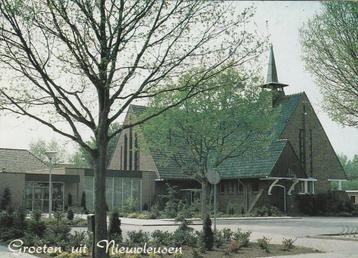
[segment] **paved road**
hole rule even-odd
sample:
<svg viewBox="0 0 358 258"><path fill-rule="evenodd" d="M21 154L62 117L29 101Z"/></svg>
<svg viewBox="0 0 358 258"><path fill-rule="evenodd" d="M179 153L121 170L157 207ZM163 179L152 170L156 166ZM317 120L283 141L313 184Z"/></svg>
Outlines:
<svg viewBox="0 0 358 258"><path fill-rule="evenodd" d="M246 230L249 230L255 232L270 233L294 236L297 237L302 237L323 234L334 234L349 230L354 230L358 233L358 218L326 217L303 217L305 218L278 221L280 220L254 221L218 221L218 224L223 225L231 225L238 226Z"/></svg>

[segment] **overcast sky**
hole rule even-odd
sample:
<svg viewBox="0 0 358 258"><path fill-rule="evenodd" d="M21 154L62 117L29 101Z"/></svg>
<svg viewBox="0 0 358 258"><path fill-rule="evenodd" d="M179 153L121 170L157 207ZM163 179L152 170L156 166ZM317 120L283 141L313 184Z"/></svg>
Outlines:
<svg viewBox="0 0 358 258"><path fill-rule="evenodd" d="M274 2L258 2L235 2L234 5L238 8L245 6L252 5L256 6L256 14L254 18L259 30L263 33L267 31L266 21L268 21L268 30L271 35L270 40L274 47L275 56L278 73L279 82L290 84L285 89L287 94L290 94L305 91L309 98L334 148L337 153L343 153L350 157L358 153L358 129L350 128L344 128L331 120L321 106L323 100L318 88L315 84L309 72L304 70L304 66L301 56L301 48L299 40L299 28L310 18L316 13L320 11L320 3L308 1L298 2L284 2L280 1ZM73 149L69 141L59 136L45 127L38 124L27 118L19 118L7 116L0 116L0 147L13 148L27 148L31 142L40 139L48 140L53 139L68 143L68 148ZM266 75L266 67L262 74ZM1 81L2 84L7 82Z"/></svg>

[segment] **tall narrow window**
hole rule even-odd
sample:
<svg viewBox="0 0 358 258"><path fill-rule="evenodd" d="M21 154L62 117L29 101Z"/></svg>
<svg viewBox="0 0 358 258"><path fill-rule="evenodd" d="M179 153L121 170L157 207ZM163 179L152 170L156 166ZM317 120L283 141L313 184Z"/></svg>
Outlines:
<svg viewBox="0 0 358 258"><path fill-rule="evenodd" d="M304 129L300 129L299 132L299 157L301 164L301 165L305 172L306 170L306 163L305 146L305 133Z"/></svg>
<svg viewBox="0 0 358 258"><path fill-rule="evenodd" d="M132 128L130 128L129 131L130 131L129 134L129 168L130 172L132 170L133 160L133 135Z"/></svg>
<svg viewBox="0 0 358 258"><path fill-rule="evenodd" d="M139 169L139 153L138 138L136 133L135 132L134 141L134 149L135 147L134 152L134 168L137 172Z"/></svg>
<svg viewBox="0 0 358 258"><path fill-rule="evenodd" d="M128 138L126 134L124 137L124 153L123 157L124 161L123 163L124 165L123 169L126 170L128 169L127 165L128 159Z"/></svg>
<svg viewBox="0 0 358 258"><path fill-rule="evenodd" d="M120 170L124 169L123 168L123 146L121 146L120 149Z"/></svg>
<svg viewBox="0 0 358 258"><path fill-rule="evenodd" d="M312 177L313 175L313 144L312 129L310 129L309 132L310 147L309 147L310 163L310 171Z"/></svg>

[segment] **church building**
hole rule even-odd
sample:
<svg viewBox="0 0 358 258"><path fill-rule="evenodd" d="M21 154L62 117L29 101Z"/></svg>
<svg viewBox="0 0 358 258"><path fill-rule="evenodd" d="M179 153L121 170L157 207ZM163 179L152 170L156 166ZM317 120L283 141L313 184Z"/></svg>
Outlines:
<svg viewBox="0 0 358 258"><path fill-rule="evenodd" d="M217 196L220 210L225 212L229 207L237 212L249 212L254 208L266 205L275 206L284 212L293 213L297 208L297 195L324 193L331 190L331 182L337 182L340 187L342 181L346 181L346 176L335 152L305 92L290 95L286 95L284 89L289 85L278 82L278 78L272 45L270 51L267 79L263 87L272 92L272 106L279 109L279 115L275 124L277 135L267 150L267 155L250 159L238 158L231 159L224 163L218 170L222 180L219 184ZM144 171L145 178L142 178L142 195L143 205L151 206L155 201L157 196L165 191L167 184L174 185L190 199L195 197L200 191L200 184L183 173L179 167L173 162L162 162L163 156L159 153L144 151L140 148L135 130L127 129L121 133L116 148L109 166L109 170L117 170L129 172ZM129 121L131 117L140 114L145 110L145 106L131 105L125 119L125 123Z"/></svg>

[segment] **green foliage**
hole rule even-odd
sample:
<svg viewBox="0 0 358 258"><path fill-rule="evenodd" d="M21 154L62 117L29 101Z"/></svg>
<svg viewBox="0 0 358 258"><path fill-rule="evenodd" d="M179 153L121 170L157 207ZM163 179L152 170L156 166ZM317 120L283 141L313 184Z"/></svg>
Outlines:
<svg viewBox="0 0 358 258"><path fill-rule="evenodd" d="M124 205L123 211L127 213L134 213L138 208L138 201L134 198L130 197L125 200Z"/></svg>
<svg viewBox="0 0 358 258"><path fill-rule="evenodd" d="M26 227L24 210L20 209L15 212L2 211L0 214L0 240L5 241L23 237L24 233L24 228Z"/></svg>
<svg viewBox="0 0 358 258"><path fill-rule="evenodd" d="M73 200L72 195L70 192L68 195L67 203L68 207L71 207L73 204Z"/></svg>
<svg viewBox="0 0 358 258"><path fill-rule="evenodd" d="M343 167L349 181L343 182L343 190L354 190L358 189L358 155L353 155L355 156L351 159L347 159L349 158L345 155L344 154L338 155L340 161ZM337 189L337 186L334 186L335 189Z"/></svg>
<svg viewBox="0 0 358 258"><path fill-rule="evenodd" d="M173 235L173 242L174 246L195 246L198 241L197 237L194 233L192 228L188 227L188 225L187 221L183 221Z"/></svg>
<svg viewBox="0 0 358 258"><path fill-rule="evenodd" d="M177 216L178 206L177 208L178 202L178 201L176 197L177 193L177 192L176 188L168 184L166 184L167 189L167 193L165 197L164 197L166 200L163 213L168 217L170 218L174 218Z"/></svg>
<svg viewBox="0 0 358 258"><path fill-rule="evenodd" d="M152 238L152 242L156 247L165 246L169 246L172 244L173 240L173 234L166 231L156 230L152 232L151 237Z"/></svg>
<svg viewBox="0 0 358 258"><path fill-rule="evenodd" d="M282 213L277 207L273 206L268 206L264 205L264 206L256 208L252 211L251 215L256 217L271 216L282 216Z"/></svg>
<svg viewBox="0 0 358 258"><path fill-rule="evenodd" d="M215 247L219 248L225 243L222 231L215 231L214 234L214 243Z"/></svg>
<svg viewBox="0 0 358 258"><path fill-rule="evenodd" d="M202 238L201 240L206 250L212 250L212 249L214 245L214 236L213 232L211 228L212 223L210 218L208 214L204 220L203 230L202 234Z"/></svg>
<svg viewBox="0 0 358 258"><path fill-rule="evenodd" d="M118 241L116 242L121 242L122 240L121 219L120 221L119 216L119 214L117 210L113 210L110 217L109 231L108 229L109 238Z"/></svg>
<svg viewBox="0 0 358 258"><path fill-rule="evenodd" d="M47 164L49 164L49 160L46 155L47 150L48 151L55 151L56 153L55 157L52 160L52 164L56 164L63 163L65 159L65 157L66 149L64 144L60 144L57 140L52 139L51 141L47 141L40 139L35 142L31 142L29 147L29 151L42 161Z"/></svg>
<svg viewBox="0 0 358 258"><path fill-rule="evenodd" d="M356 2L352 1L326 1L322 3L322 12L313 17L304 27L301 31L302 44L303 48L303 57L307 68L314 76L324 96L324 104L331 117L336 121L344 125L358 127L357 76L358 76L357 63L358 44L356 39L358 34L358 6Z"/></svg>
<svg viewBox="0 0 358 258"><path fill-rule="evenodd" d="M236 232L233 233L232 239L235 240L239 240L242 247L247 247L249 244L251 233L250 231L243 232L239 227Z"/></svg>
<svg viewBox="0 0 358 258"><path fill-rule="evenodd" d="M287 251L289 251L295 247L294 244L294 242L297 240L283 238L282 243L282 250Z"/></svg>
<svg viewBox="0 0 358 258"><path fill-rule="evenodd" d="M222 231L223 238L225 242L227 242L231 240L232 238L233 240L233 231L232 233L231 229L227 228L224 228Z"/></svg>
<svg viewBox="0 0 358 258"><path fill-rule="evenodd" d="M128 231L127 236L128 236L127 243L130 246L143 246L144 244L149 242L149 234L146 232L144 232L141 230L137 232L135 231Z"/></svg>
<svg viewBox="0 0 358 258"><path fill-rule="evenodd" d="M67 219L71 221L74 219L74 213L72 209L68 209L67 214Z"/></svg>
<svg viewBox="0 0 358 258"><path fill-rule="evenodd" d="M1 210L5 210L9 208L11 205L11 193L9 188L7 186L4 190L4 191L1 198L0 207Z"/></svg>
<svg viewBox="0 0 358 258"><path fill-rule="evenodd" d="M265 236L262 238L257 240L259 247L264 250L268 253L270 253L270 244L271 238L265 237Z"/></svg>
<svg viewBox="0 0 358 258"><path fill-rule="evenodd" d="M85 167L92 167L92 159L90 155L84 148L80 146L78 149L70 159L71 163L75 164L76 166ZM110 140L108 144L107 150L106 163L108 165L111 159L115 149L118 140L119 134L118 134ZM110 125L108 132L108 135L110 135L119 129L121 125L119 123L115 122ZM88 141L85 142L92 148L96 147L96 142L94 137L90 137L92 138Z"/></svg>
<svg viewBox="0 0 358 258"><path fill-rule="evenodd" d="M350 213L353 211L353 207L352 203L348 200L346 201L336 198L333 193L329 192L330 193L322 193L314 195L300 195L296 197L298 201L298 207L301 212L305 214L313 216L318 215L339 215L339 213L344 212Z"/></svg>

